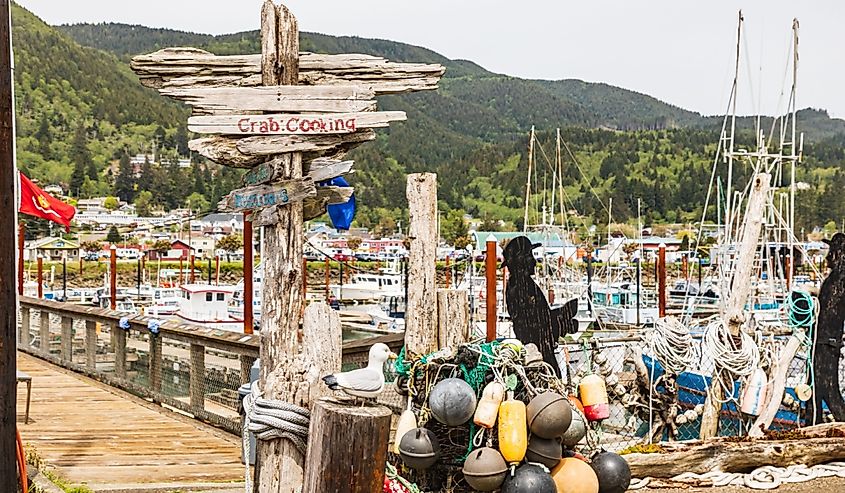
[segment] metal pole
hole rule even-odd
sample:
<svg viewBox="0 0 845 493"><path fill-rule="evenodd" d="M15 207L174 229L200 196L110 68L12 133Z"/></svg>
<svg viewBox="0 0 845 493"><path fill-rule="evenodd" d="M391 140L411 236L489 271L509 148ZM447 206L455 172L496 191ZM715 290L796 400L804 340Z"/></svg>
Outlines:
<svg viewBox="0 0 845 493"><path fill-rule="evenodd" d="M116 310L117 282L117 268L116 245L112 244L110 247L110 310Z"/></svg>
<svg viewBox="0 0 845 493"><path fill-rule="evenodd" d="M641 260L639 257L636 261L636 276L637 280L636 287L636 325L639 326L641 322L640 315L641 317Z"/></svg>
<svg viewBox="0 0 845 493"><path fill-rule="evenodd" d="M208 267L208 284L212 286L212 261L210 257L207 259Z"/></svg>
<svg viewBox="0 0 845 493"><path fill-rule="evenodd" d="M216 270L215 277L215 282L218 286L219 285L220 265L220 256L216 254L215 259L215 272Z"/></svg>
<svg viewBox="0 0 845 493"><path fill-rule="evenodd" d="M16 212L18 208L15 191L17 178L14 163L14 121L10 24L10 1L2 0L0 4L0 57L0 126L0 223L7 226L0 229L0 243L3 247L0 254L0 279L4 280L0 285L0 342L0 427L0 492L16 492L16 369L17 295L13 280L16 276L17 261L15 247L15 228L10 227L17 222Z"/></svg>
<svg viewBox="0 0 845 493"><path fill-rule="evenodd" d="M63 263L62 266L62 278L63 296L62 301L65 302L67 301L67 276L66 269L67 261L66 263L67 258L65 253L62 258Z"/></svg>
<svg viewBox="0 0 845 493"><path fill-rule="evenodd" d="M591 250L587 252L586 266L587 282L588 308L589 311L592 315L592 278L593 274L592 257L592 252Z"/></svg>
<svg viewBox="0 0 845 493"><path fill-rule="evenodd" d="M23 296L24 278L24 256L25 234L25 223L21 222L18 229L18 269L17 273L18 285L18 294Z"/></svg>
<svg viewBox="0 0 845 493"><path fill-rule="evenodd" d="M184 270L183 264L184 252L181 252L179 258L179 267L178 280L178 284L180 287L183 283L183 268Z"/></svg>
<svg viewBox="0 0 845 493"><path fill-rule="evenodd" d="M189 282L192 284L196 283L195 282L195 257L193 253L194 252L191 252L189 258L189 267L190 271L189 276Z"/></svg>
<svg viewBox="0 0 845 493"><path fill-rule="evenodd" d="M247 219L248 212L244 212L244 235L243 246L244 250L243 263L244 285L244 334L252 334L254 328L253 297L254 293L253 282L253 228L252 221Z"/></svg>
<svg viewBox="0 0 845 493"><path fill-rule="evenodd" d="M344 281L343 274L343 261L338 261L339 265L339 290L338 303L341 303L343 299L343 285ZM407 299L407 277L406 279L405 285L405 289L406 301ZM407 274L407 267L406 265L405 273Z"/></svg>
<svg viewBox="0 0 845 493"><path fill-rule="evenodd" d="M662 242L659 246L658 255L658 286L659 308L659 317L662 318L666 316L666 245Z"/></svg>
<svg viewBox="0 0 845 493"><path fill-rule="evenodd" d="M140 301L141 293L141 261L139 257L136 263L136 289L138 301Z"/></svg>
<svg viewBox="0 0 845 493"><path fill-rule="evenodd" d="M497 318L496 314L497 292L497 256L496 254L497 240L491 233L486 240L485 270L486 280L486 338L487 342L495 340L497 336Z"/></svg>
<svg viewBox="0 0 845 493"><path fill-rule="evenodd" d="M43 258L40 254L37 259L37 297L42 300L43 297Z"/></svg>

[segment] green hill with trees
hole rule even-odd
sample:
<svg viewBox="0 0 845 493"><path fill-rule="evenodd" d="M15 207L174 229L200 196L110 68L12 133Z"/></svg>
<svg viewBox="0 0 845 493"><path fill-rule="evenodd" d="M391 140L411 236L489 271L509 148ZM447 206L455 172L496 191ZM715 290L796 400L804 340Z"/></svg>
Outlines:
<svg viewBox="0 0 845 493"><path fill-rule="evenodd" d="M383 56L393 60L440 63L448 68L438 92L380 97L380 108L407 111L408 121L380 132L377 140L352 152L357 171L351 178L359 199L358 225L384 229L405 217L404 174L423 170L438 172L441 209L453 220L468 212L493 227L498 220L521 226L527 170L526 155L529 128L536 126L543 153L554 156L554 128L560 127L571 154L564 152L566 206L582 214L569 219L583 225L607 221L606 203L613 197L613 218L625 222L635 215L639 198L647 222L690 222L700 218L722 118L704 116L662 102L650 96L604 84L572 80L527 80L489 72L471 61L449 59L424 48L390 41L301 33L301 49L316 52L357 52ZM184 206L190 197L195 208L213 204L237 184L240 172L207 163L195 156L192 168L179 168L177 158L187 157L186 108L142 87L126 65L131 56L170 46L195 46L221 55L260 52L257 31L215 36L121 24L86 24L51 27L17 5L13 10L18 116L18 157L22 168L43 183L59 183L75 197L114 194L148 208ZM839 183L843 183L845 123L817 109L799 113L799 125L806 134L805 163L798 176L810 186L800 194L799 220L805 229L843 218L845 210L834 198ZM140 153L153 154L165 164L144 163L136 180L128 156ZM753 118L739 119L740 142L751 144ZM541 153L537 162L546 167ZM772 119L763 119L764 129Z"/></svg>

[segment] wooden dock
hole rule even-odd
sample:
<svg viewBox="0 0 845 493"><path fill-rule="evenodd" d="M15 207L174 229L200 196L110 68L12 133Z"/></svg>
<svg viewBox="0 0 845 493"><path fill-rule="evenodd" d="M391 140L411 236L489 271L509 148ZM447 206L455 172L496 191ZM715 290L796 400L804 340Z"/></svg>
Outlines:
<svg viewBox="0 0 845 493"><path fill-rule="evenodd" d="M24 442L34 447L43 460L60 476L76 484L86 484L95 491L188 491L224 489L235 491L242 488L244 469L240 459L240 441L237 437L95 381L20 352L17 357L18 369L32 376L32 393L29 425L24 423L26 388L22 384L18 390L18 425Z"/></svg>

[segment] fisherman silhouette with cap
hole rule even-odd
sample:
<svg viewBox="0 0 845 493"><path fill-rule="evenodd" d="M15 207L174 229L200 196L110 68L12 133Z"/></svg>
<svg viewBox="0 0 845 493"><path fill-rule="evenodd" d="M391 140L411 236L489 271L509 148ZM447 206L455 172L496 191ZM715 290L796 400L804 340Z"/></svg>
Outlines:
<svg viewBox="0 0 845 493"><path fill-rule="evenodd" d="M574 333L577 329L577 324L573 319L577 310L577 297L558 309L551 310L545 295L532 277L535 273L536 261L532 252L540 244L534 244L525 236L518 236L509 241L503 252L504 259L503 267L507 267L509 274L507 288L505 293L508 312L512 321L515 336L525 344L534 343L543 355L543 359L555 369L556 374L560 377L560 368L555 357L554 351L559 335L567 333Z"/></svg>

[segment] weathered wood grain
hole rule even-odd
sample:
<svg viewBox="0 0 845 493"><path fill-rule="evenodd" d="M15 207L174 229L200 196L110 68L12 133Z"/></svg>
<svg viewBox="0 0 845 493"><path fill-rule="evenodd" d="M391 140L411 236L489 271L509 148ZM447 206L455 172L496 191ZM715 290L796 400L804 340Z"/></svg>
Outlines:
<svg viewBox="0 0 845 493"><path fill-rule="evenodd" d="M279 135L239 137L218 136L196 139L189 141L189 149L215 162L233 167L244 168L252 167L266 160L266 156L284 153L297 152L323 154L334 154L348 151L365 142L375 140L375 132L369 128L349 134L304 136L300 135Z"/></svg>
<svg viewBox="0 0 845 493"><path fill-rule="evenodd" d="M688 472L701 474L713 471L745 473L766 465L781 467L797 464L811 466L821 463L845 459L845 441L841 437L845 430L843 423L834 423L827 426L821 434L810 428L803 429L794 440L753 440L738 442L732 440L714 439L696 443L682 443L664 446L671 451L664 453L640 454L629 454L624 456L630 467L633 477L644 477L669 478Z"/></svg>
<svg viewBox="0 0 845 493"><path fill-rule="evenodd" d="M327 158L319 158L311 161L308 166L307 175L310 178L316 183L332 179L345 174L350 173L355 161L350 160L341 161L343 160Z"/></svg>
<svg viewBox="0 0 845 493"><path fill-rule="evenodd" d="M299 53L298 85L361 85L373 91L376 95L435 89L445 70L440 64L395 63L380 57L357 54L330 55L307 53ZM152 53L134 57L130 63L131 68L138 74L142 84L155 88L169 88L199 86L238 86L245 87L261 85L261 55L249 55L218 56L197 48L168 48Z"/></svg>
<svg viewBox="0 0 845 493"><path fill-rule="evenodd" d="M438 289L437 293L438 313L438 343L440 348L449 347L455 348L459 345L468 342L470 337L470 326L468 292L464 290L450 289Z"/></svg>
<svg viewBox="0 0 845 493"><path fill-rule="evenodd" d="M318 135L355 133L358 129L387 127L391 121L406 121L406 113L399 111L387 111L383 112L369 112L322 114L275 114L253 115L203 115L188 117L188 129L193 132L204 134L245 135Z"/></svg>
<svg viewBox="0 0 845 493"><path fill-rule="evenodd" d="M85 483L97 492L116 486L145 490L152 482L167 485L166 491L184 490L197 483L241 481L243 477L243 466L240 462L239 438L147 403L121 391L61 369L34 357L18 353L18 368L34 378L30 421L27 425L22 421L26 392L18 393L18 426L25 442L32 445L47 464L62 477L74 483Z"/></svg>
<svg viewBox="0 0 845 493"><path fill-rule="evenodd" d="M185 102L194 108L196 114L264 112L343 113L373 111L377 108L373 90L364 87L349 85L331 86L283 86L249 87L186 87L164 88L160 90L161 94Z"/></svg>
<svg viewBox="0 0 845 493"><path fill-rule="evenodd" d="M306 461L308 468L302 490L311 493L333 493L337 492L358 493L382 492L388 443L390 438L391 411L384 406L361 407L322 398L313 405L309 433L310 437Z"/></svg>
<svg viewBox="0 0 845 493"><path fill-rule="evenodd" d="M409 357L427 354L438 349L436 276L435 263L437 240L437 190L436 175L431 173L408 174L406 193L409 205L410 226L409 230L410 246L408 272L408 293L405 313L414 314L406 319L406 346Z"/></svg>

